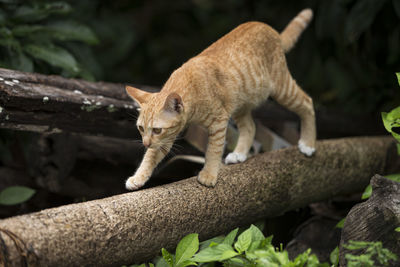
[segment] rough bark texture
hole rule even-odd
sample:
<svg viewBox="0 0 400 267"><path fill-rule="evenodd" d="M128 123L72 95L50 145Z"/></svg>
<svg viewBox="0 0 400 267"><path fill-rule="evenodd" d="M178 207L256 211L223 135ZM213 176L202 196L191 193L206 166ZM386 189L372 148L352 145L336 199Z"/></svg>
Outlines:
<svg viewBox="0 0 400 267"><path fill-rule="evenodd" d="M386 137L350 138L317 142L317 153L311 158L305 157L295 147L262 154L250 159L244 163L223 167L216 188L207 188L199 184L194 177L170 184L162 186L88 202L64 206L0 221L1 236L7 249L7 261L10 266L17 266L23 258L9 237L12 233L19 238L18 247L25 247L30 252L28 261L35 262L41 266L119 266L123 264L148 260L159 253L162 247L171 248L187 233L198 232L202 240L225 232L235 227L247 224L264 217L272 217L313 202L320 201L336 195L361 190L367 185L371 176L375 173L382 173L388 160L388 151L393 139Z"/></svg>
<svg viewBox="0 0 400 267"><path fill-rule="evenodd" d="M49 76L33 73L27 73L0 68L0 107L0 125L4 128L42 132L59 132L63 131L106 135L116 137L130 138L138 135L132 114L136 114L133 101L126 95L123 85L100 82L94 83L81 80L67 79L57 76Z"/></svg>
<svg viewBox="0 0 400 267"><path fill-rule="evenodd" d="M389 180L379 175L375 175L371 180L371 185L373 189L371 197L366 201L357 205L352 208L347 216L342 230L340 254L340 262L341 266L346 266L345 255L348 253L358 255L364 254L365 250L351 251L346 249L341 245L346 244L351 240L356 241L382 242L384 248L388 249L396 255L400 256L400 233L394 230L400 226L400 183ZM390 266L400 266L400 260L396 262L392 262Z"/></svg>

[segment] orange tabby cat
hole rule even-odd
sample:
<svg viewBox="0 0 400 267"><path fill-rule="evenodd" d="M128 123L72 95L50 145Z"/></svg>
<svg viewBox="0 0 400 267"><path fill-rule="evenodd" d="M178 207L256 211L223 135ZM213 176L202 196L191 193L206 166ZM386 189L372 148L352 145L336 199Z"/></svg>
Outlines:
<svg viewBox="0 0 400 267"><path fill-rule="evenodd" d="M298 114L301 119L301 134L298 146L301 152L310 157L314 152L316 135L314 111L312 99L298 86L288 70L284 53L291 49L312 18L312 10L306 8L294 18L281 34L262 22L250 22L242 24L174 71L159 93L150 93L128 86L126 88L128 94L139 104L141 109L137 123L144 145L147 149L142 162L135 174L126 181L126 189L133 190L142 187L150 177L155 167L169 151L177 135L190 123L200 124L208 130L209 137L204 166L198 176L198 181L205 186L212 186L216 184L224 147L225 137L228 122L231 116L240 131L236 149L225 158L225 164L244 162L255 137L255 125L250 112L270 96L274 98L277 102Z"/></svg>

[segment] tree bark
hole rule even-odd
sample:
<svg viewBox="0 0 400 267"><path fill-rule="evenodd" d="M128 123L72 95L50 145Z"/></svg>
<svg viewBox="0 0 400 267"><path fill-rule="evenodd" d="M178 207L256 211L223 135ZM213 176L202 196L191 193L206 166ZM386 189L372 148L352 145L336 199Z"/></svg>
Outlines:
<svg viewBox="0 0 400 267"><path fill-rule="evenodd" d="M375 173L383 173L391 158L388 153L393 142L391 137L373 137L369 138L351 138L322 141L317 142L317 153L312 157L305 157L294 147L275 151L258 155L243 163L223 167L220 173L218 182L215 188L208 188L199 184L194 177L170 184L93 201L64 206L26 215L0 220L1 238L0 247L6 259L8 266L18 266L23 260L39 266L118 266L129 263L146 261L159 254L162 247L172 249L184 235L194 232L199 233L202 240L224 233L236 227L245 225L265 217L272 217L313 202L321 201L337 195L361 190L369 183L369 178Z"/></svg>
<svg viewBox="0 0 400 267"><path fill-rule="evenodd" d="M94 134L102 134L108 136L126 138L139 137L134 123L136 114L134 102L126 95L123 84L114 84L102 82L94 83L81 80L63 78L59 76L49 76L33 73L27 73L0 68L0 127L39 132L58 133L63 131Z"/></svg>
<svg viewBox="0 0 400 267"><path fill-rule="evenodd" d="M340 262L341 266L346 266L345 254L361 255L365 253L365 249L359 250L348 250L342 246L351 240L355 241L382 242L383 247L388 249L393 253L398 256L400 255L400 232L395 231L396 227L400 227L400 183L387 179L379 175L375 175L371 180L371 185L373 190L371 196L368 200L353 207L346 217L341 237L340 246ZM391 263L387 266L399 266L400 260ZM375 264L379 265L376 260Z"/></svg>

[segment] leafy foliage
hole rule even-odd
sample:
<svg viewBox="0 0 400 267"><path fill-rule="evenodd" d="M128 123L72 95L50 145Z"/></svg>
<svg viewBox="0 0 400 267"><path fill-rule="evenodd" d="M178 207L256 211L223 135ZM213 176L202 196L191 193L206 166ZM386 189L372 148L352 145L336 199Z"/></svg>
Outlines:
<svg viewBox="0 0 400 267"><path fill-rule="evenodd" d="M286 250L276 248L271 244L272 236L266 238L257 226L251 225L250 227L238 235L239 229L235 229L226 236L222 236L199 243L197 234L191 234L184 237L179 243L174 256L164 249L162 249L162 257L155 261L155 267L169 267L200 266L209 267L214 266L214 263L219 262L228 267L252 267L273 266L298 267L302 266L317 267L327 267L331 265L324 263L320 263L317 257L311 253L311 248L299 255L291 261ZM207 246L202 245L207 244Z"/></svg>
<svg viewBox="0 0 400 267"><path fill-rule="evenodd" d="M380 266L388 266L391 261L396 261L398 257L387 249L383 248L382 243L380 242L350 241L348 245L344 245L345 248L351 250L364 250L363 255L358 255L346 254L345 259L346 257L347 265L349 267L371 267L379 265Z"/></svg>
<svg viewBox="0 0 400 267"><path fill-rule="evenodd" d="M399 156L400 154L400 134L395 131L395 129L400 129L400 106L399 106L388 113L384 112L381 113L384 126L387 131L392 134L392 135L397 141L397 148ZM370 197L372 193L372 189L371 185L368 185L364 191L362 195L362 199L366 199ZM386 175L385 177L391 180L398 182L400 182L400 174L392 174L390 175ZM400 73L396 73L397 81L400 86Z"/></svg>
<svg viewBox="0 0 400 267"><path fill-rule="evenodd" d="M339 250L338 246L331 252L330 257L330 261L334 267L338 266L339 262Z"/></svg>
<svg viewBox="0 0 400 267"><path fill-rule="evenodd" d="M91 80L95 79L94 75L75 57L74 51L68 48L68 42L84 49L91 45L98 44L99 40L93 31L88 26L71 19L73 8L66 2L36 1L3 1L0 5L0 66L2 67L31 72L33 71L47 73L61 74L68 77L79 77Z"/></svg>
<svg viewBox="0 0 400 267"><path fill-rule="evenodd" d="M399 106L388 113L384 112L381 113L384 126L387 131L392 134L395 139L400 143L400 134L395 131L396 128L399 129L400 125L400 106ZM396 73L398 80L400 86L399 76L400 78L400 73ZM400 150L399 149L399 154L400 154ZM399 144L398 147L399 148Z"/></svg>
<svg viewBox="0 0 400 267"><path fill-rule="evenodd" d="M180 267L191 266L214 267L216 263L220 263L225 267L263 267L267 266L276 267L321 267L338 266L339 260L339 250L337 246L330 255L331 264L325 263L320 263L316 255L311 253L311 249L308 249L290 261L287 250L275 248L272 244L272 236L266 238L258 227L251 225L250 227L238 235L239 229L235 229L226 236L219 236L203 242L199 243L197 234L190 234L184 237L179 243L176 250L175 255L162 248L162 257L158 257L153 263L137 265L132 265L129 267ZM386 267L393 260L397 260L397 256L392 253L383 247L381 242L370 242L350 241L348 245L343 246L350 250L357 250L364 249L365 253L359 256L348 254L345 256L349 267L367 266L376 266L376 262Z"/></svg>
<svg viewBox="0 0 400 267"><path fill-rule="evenodd" d="M27 187L21 186L12 186L6 188L0 192L0 204L3 205L14 205L22 203L28 200L34 195L35 191L35 190L32 189Z"/></svg>

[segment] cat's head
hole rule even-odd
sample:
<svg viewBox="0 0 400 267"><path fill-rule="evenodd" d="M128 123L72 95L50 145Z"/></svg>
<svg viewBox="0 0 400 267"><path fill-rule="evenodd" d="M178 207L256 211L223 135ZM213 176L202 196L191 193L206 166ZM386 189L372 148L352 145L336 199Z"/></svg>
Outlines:
<svg viewBox="0 0 400 267"><path fill-rule="evenodd" d="M176 137L183 128L184 126L184 107L182 99L180 95L176 93L171 93L167 95L160 93L150 93L130 86L126 86L126 90L129 96L139 104L140 110L136 125L142 137L142 140L145 147L160 148L167 144L173 143Z"/></svg>

